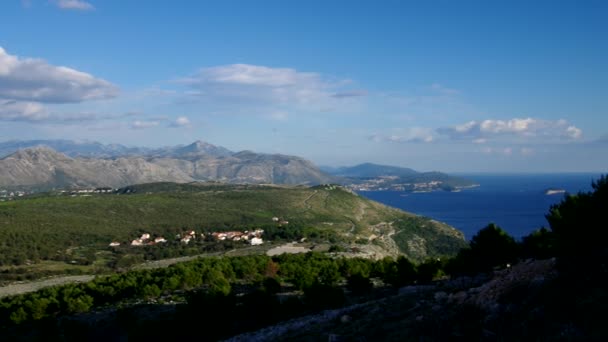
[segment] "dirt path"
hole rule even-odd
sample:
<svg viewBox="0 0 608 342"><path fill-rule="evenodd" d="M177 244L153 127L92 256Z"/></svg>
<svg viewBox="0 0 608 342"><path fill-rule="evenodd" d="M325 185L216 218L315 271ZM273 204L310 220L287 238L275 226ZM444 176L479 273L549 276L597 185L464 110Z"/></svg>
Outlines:
<svg viewBox="0 0 608 342"><path fill-rule="evenodd" d="M10 296L37 291L46 287L61 285L72 283L88 282L94 279L95 275L81 275L77 276L60 276L46 279L15 283L0 287L0 298ZM132 267L131 270L147 270L168 267L177 263L189 261L203 257L226 256L245 252L249 249L254 249L250 247L221 252L208 253L192 256L188 256L151 261L146 262Z"/></svg>
<svg viewBox="0 0 608 342"><path fill-rule="evenodd" d="M308 201L314 197L318 192L318 190L314 190L314 192L303 201L305 208L302 212L305 212L311 210L312 208L308 203Z"/></svg>
<svg viewBox="0 0 608 342"><path fill-rule="evenodd" d="M305 253L311 251L311 249L306 247L298 246L294 246L294 244L293 243L289 243L284 245L277 247L271 249L266 252L267 255L270 256L278 255L287 253L290 254Z"/></svg>
<svg viewBox="0 0 608 342"><path fill-rule="evenodd" d="M87 282L93 280L95 276L93 275L79 275L77 276L65 276L47 279L39 280L28 282L14 283L0 288L0 298L3 297L16 295L30 292L34 292L47 287L60 285L64 285L70 283L76 283Z"/></svg>

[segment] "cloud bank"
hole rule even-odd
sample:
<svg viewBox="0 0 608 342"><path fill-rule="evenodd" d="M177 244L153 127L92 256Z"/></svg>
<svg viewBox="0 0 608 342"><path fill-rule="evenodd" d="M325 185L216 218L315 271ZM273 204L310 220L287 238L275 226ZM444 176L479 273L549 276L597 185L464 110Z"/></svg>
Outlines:
<svg viewBox="0 0 608 342"><path fill-rule="evenodd" d="M0 98L8 99L49 103L71 103L91 100L112 98L118 95L118 88L105 80L93 77L92 75L62 66L54 66L41 59L21 58L8 53L0 46Z"/></svg>
<svg viewBox="0 0 608 342"><path fill-rule="evenodd" d="M508 120L494 120L472 121L450 127L440 128L436 131L440 134L455 140L470 140L476 143L483 143L488 140L502 138L520 138L548 140L577 140L582 138L582 130L562 119L554 121L530 118L515 118Z"/></svg>
<svg viewBox="0 0 608 342"><path fill-rule="evenodd" d="M108 99L116 97L119 92L118 87L105 80L97 78L89 74L66 67L52 65L41 59L21 58L9 54L0 46L0 120L23 121L41 121L52 118L53 114L48 111L44 104L78 103L93 100Z"/></svg>
<svg viewBox="0 0 608 342"><path fill-rule="evenodd" d="M321 106L333 100L337 101L342 98L359 97L367 95L366 90L347 90L341 89L348 81L331 81L324 78L319 73L309 72L303 72L290 68L275 68L264 66L245 64L232 64L201 69L192 76L178 80L178 82L186 85L195 90L188 92L192 96L223 101L229 99L243 102L276 105L306 105Z"/></svg>

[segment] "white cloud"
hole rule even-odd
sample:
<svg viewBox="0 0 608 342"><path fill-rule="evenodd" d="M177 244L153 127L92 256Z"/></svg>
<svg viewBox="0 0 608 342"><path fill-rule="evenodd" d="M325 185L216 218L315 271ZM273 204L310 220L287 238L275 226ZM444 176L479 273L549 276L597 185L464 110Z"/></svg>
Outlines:
<svg viewBox="0 0 608 342"><path fill-rule="evenodd" d="M318 108L327 107L329 103L335 103L345 98L360 97L368 94L363 90L351 90L342 88L351 82L339 81L330 81L324 78L320 74L312 72L303 72L290 68L275 68L264 66L244 64L233 64L201 69L192 76L177 81L190 87L195 91L189 91L187 95L214 100L228 100L223 103L258 103L278 105L285 104L304 106L314 106Z"/></svg>
<svg viewBox="0 0 608 342"><path fill-rule="evenodd" d="M118 88L105 80L93 77L92 75L62 66L54 66L41 59L21 58L8 53L0 46L0 99L41 102L48 103L71 103L91 100L112 98L118 95Z"/></svg>
<svg viewBox="0 0 608 342"><path fill-rule="evenodd" d="M86 112L66 113L54 113L49 111L46 107L39 103L35 102L24 102L9 100L0 100L0 121L17 121L35 123L68 123L90 121L94 121L104 119L114 118L120 116L104 115L100 115L93 113Z"/></svg>
<svg viewBox="0 0 608 342"><path fill-rule="evenodd" d="M95 9L93 5L90 3L85 1L79 0L57 0L52 2L56 4L56 6L62 9L75 10L91 10Z"/></svg>
<svg viewBox="0 0 608 342"><path fill-rule="evenodd" d="M15 121L61 123L96 120L104 117L109 118L109 116L90 113L66 113L49 110L45 104L58 103L77 103L90 100L113 98L118 95L118 88L105 80L96 78L89 74L65 67L51 65L41 59L21 58L9 54L0 46L0 121Z"/></svg>
<svg viewBox="0 0 608 342"><path fill-rule="evenodd" d="M187 117L183 116L179 116L175 121L171 123L170 127L185 127L190 126L191 122L190 121Z"/></svg>
<svg viewBox="0 0 608 342"><path fill-rule="evenodd" d="M33 102L22 102L7 100L0 100L0 120L7 121L39 121L47 118L48 114L45 108L41 104Z"/></svg>
<svg viewBox="0 0 608 342"><path fill-rule="evenodd" d="M582 130L570 124L565 120L561 119L556 121L531 118L516 118L508 120L494 120L472 121L466 123L445 128L438 129L437 132L453 139L469 139L477 143L491 139L515 137L533 139L559 139L576 140L582 138Z"/></svg>
<svg viewBox="0 0 608 342"><path fill-rule="evenodd" d="M412 142L425 143L430 143L435 141L435 137L432 129L421 127L412 127L410 128L404 128L394 129L388 134L374 134L368 137L370 141L376 142L380 142L384 141L396 143L408 143Z"/></svg>
<svg viewBox="0 0 608 342"><path fill-rule="evenodd" d="M231 65L221 66L201 69L197 75L191 80L196 83L206 83L227 84L246 85L275 87L293 86L304 83L318 83L319 75L315 73L303 73L290 68L273 68L262 66L243 64L233 64Z"/></svg>
<svg viewBox="0 0 608 342"><path fill-rule="evenodd" d="M144 129L156 127L160 125L160 122L158 121L145 121L137 120L132 122L130 127L133 129Z"/></svg>
<svg viewBox="0 0 608 342"><path fill-rule="evenodd" d="M582 136L582 130L574 126L568 126L565 133L566 136L573 139L580 139Z"/></svg>

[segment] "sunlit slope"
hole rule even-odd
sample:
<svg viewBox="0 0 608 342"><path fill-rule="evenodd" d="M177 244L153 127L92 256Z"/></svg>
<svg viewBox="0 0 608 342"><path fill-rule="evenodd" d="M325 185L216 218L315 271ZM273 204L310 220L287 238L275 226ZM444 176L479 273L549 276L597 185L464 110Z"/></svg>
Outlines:
<svg viewBox="0 0 608 342"><path fill-rule="evenodd" d="M335 233L331 243L355 246L378 257L402 253L416 259L438 255L452 254L465 244L462 233L444 224L404 212L361 197L337 186L297 187L211 184L207 183L177 184L169 183L154 183L123 188L121 194L105 194L75 197L53 194L36 198L0 203L0 253L7 255L18 253L40 253L40 257L47 258L54 253L60 254L71 247L87 246L105 248L110 241L128 242L143 232L170 238L188 228L200 232L271 227L277 227L273 216L290 223L283 223L283 227L313 227L319 230Z"/></svg>

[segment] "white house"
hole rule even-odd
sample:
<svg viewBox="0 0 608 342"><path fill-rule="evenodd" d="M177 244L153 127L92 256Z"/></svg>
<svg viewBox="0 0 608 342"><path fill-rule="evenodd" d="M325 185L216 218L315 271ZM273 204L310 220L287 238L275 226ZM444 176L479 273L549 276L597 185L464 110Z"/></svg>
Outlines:
<svg viewBox="0 0 608 342"><path fill-rule="evenodd" d="M250 242L251 245L259 245L263 244L263 242L262 238L259 238L255 237L251 239Z"/></svg>
<svg viewBox="0 0 608 342"><path fill-rule="evenodd" d="M136 239L131 242L131 246L139 246L143 245L143 241L140 239Z"/></svg>

